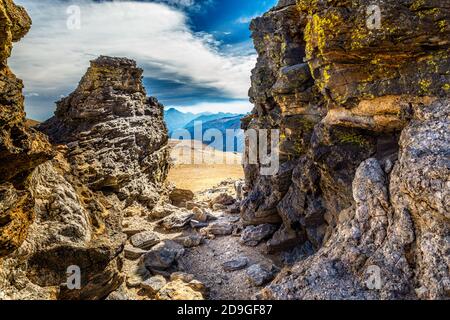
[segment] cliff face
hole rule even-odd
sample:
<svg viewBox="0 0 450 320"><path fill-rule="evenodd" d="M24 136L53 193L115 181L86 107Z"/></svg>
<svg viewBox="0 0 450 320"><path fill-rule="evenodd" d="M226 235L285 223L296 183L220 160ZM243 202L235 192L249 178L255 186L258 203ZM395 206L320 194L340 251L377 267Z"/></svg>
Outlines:
<svg viewBox="0 0 450 320"><path fill-rule="evenodd" d="M10 0L1 0L0 5L0 164L0 258L18 248L27 236L29 226L32 222L34 217L33 209L30 203L31 197L25 186L29 174L35 167L51 158L52 154L51 146L43 135L25 126L24 97L22 93L23 84L11 71L7 65L7 60L10 56L13 42L21 39L28 31L31 25L31 20L23 8L17 6Z"/></svg>
<svg viewBox="0 0 450 320"><path fill-rule="evenodd" d="M381 11L381 28L373 29L368 27L370 1L296 1L284 0L263 16L252 21L253 38L259 57L252 75L251 101L256 105L254 111L243 123L244 129L279 129L281 133L281 168L276 176L260 176L260 165L245 165L249 195L242 205L242 220L249 225L268 223L281 224L280 228L267 244L269 251L286 250L295 246L312 245L316 252L280 274L276 280L262 292L262 297L290 299L299 298L440 298L448 296L450 287L448 248L449 222L449 119L450 59L448 54L450 45L450 9L444 1L384 1L379 4ZM367 269L372 266L380 267L383 284L381 290L367 290Z"/></svg>
<svg viewBox="0 0 450 320"><path fill-rule="evenodd" d="M24 99L22 93L22 82L13 75L6 65L6 60L10 53L12 41L19 40L29 29L31 22L25 11L8 0L2 0L0 4L1 51L0 110L0 299L102 299L119 287L123 281L123 252L126 236L122 231L123 212L130 207L137 207L141 210L151 210L162 196L168 168L167 132L162 117L163 108L155 98L147 98L142 83L142 72L131 59L101 57L91 62L91 66L74 93L59 102L55 116L38 128L47 135L25 126ZM70 290L65 284L68 280L68 269L74 266L79 267L81 278L81 290Z"/></svg>

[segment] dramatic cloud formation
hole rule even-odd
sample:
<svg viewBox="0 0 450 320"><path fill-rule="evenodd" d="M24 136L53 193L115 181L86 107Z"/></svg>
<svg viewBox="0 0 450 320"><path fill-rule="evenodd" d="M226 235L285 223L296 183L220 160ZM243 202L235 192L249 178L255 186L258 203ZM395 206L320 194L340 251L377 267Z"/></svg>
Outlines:
<svg viewBox="0 0 450 320"><path fill-rule="evenodd" d="M185 82L192 86L213 90L230 99L246 100L249 83L250 71L255 63L255 55L238 51L220 51L216 40L207 33L193 32L189 25L189 21L184 11L169 6L163 2L179 6L195 6L199 4L194 0L167 0L156 3L130 1L112 2L36 0L17 0L16 2L26 7L33 20L33 28L27 37L15 45L11 64L14 70L25 82L28 105L32 105L27 110L30 115L41 119L51 115L53 108L52 102L71 92L87 68L90 60L100 55L125 56L136 60L145 71L145 77L166 81ZM77 5L80 10L79 30L77 26L77 9L72 5ZM158 97L158 92L150 92Z"/></svg>
<svg viewBox="0 0 450 320"><path fill-rule="evenodd" d="M171 6L173 6L187 10L192 11L198 11L203 10L214 3L214 0L155 0L152 2L161 3L165 3Z"/></svg>

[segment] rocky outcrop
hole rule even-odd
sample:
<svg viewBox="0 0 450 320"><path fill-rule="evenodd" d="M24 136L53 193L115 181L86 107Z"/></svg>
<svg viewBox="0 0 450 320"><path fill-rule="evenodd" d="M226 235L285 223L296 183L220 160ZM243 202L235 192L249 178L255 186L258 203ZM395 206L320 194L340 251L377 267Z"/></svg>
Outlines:
<svg viewBox="0 0 450 320"><path fill-rule="evenodd" d="M46 138L35 130L27 127L25 123L24 98L22 91L23 86L22 81L13 74L7 65L7 60L11 54L12 43L21 39L28 31L31 25L31 20L23 8L15 5L11 0L2 0L0 4L0 164L0 258L10 253L20 246L27 236L29 226L34 218L33 206L30 205L31 197L25 186L30 173L34 168L52 157L52 149Z"/></svg>
<svg viewBox="0 0 450 320"><path fill-rule="evenodd" d="M402 0L380 2L381 25L373 28L374 10L371 1L332 1L284 0L263 16L252 21L253 38L259 57L252 75L251 99L256 108L243 122L243 129L280 129L280 169L275 176L260 175L261 164L245 164L246 182L249 195L242 203L241 218L246 225L277 224L282 226L267 243L269 251L274 252L300 246L314 246L316 253L282 272L262 293L263 298L301 299L398 298L448 298L449 267L448 252L449 221L448 217L449 173L448 153L450 142L448 135L450 73L449 60L450 9L443 2ZM366 281L369 277L367 270L380 270L382 285L378 290L369 290Z"/></svg>
<svg viewBox="0 0 450 320"><path fill-rule="evenodd" d="M163 120L163 107L154 97L148 98L142 83L143 70L137 67L135 62L128 59L101 57L91 62L90 67L77 88L71 95L57 103L55 116L40 126L41 130L47 133L53 143L65 143L68 147L67 156L76 176L93 190L115 195L129 206L136 203L152 209L159 200L161 186L167 176L169 151L167 146L168 138L167 130Z"/></svg>
<svg viewBox="0 0 450 320"><path fill-rule="evenodd" d="M0 2L2 37L2 60L2 73L0 111L1 136L0 148L0 299L104 299L124 282L123 265L124 248L127 237L122 231L122 217L127 210L150 211L164 194L164 183L168 168L167 131L162 119L162 106L153 98L147 98L142 83L142 72L131 59L101 57L95 60L73 94L59 102L55 117L39 126L40 132L25 126L25 116L23 108L22 83L13 76L6 65L12 40L17 40L26 33L31 23L24 10L6 0ZM70 287L71 276L80 276L80 287ZM54 146L49 143L46 136L45 132Z"/></svg>

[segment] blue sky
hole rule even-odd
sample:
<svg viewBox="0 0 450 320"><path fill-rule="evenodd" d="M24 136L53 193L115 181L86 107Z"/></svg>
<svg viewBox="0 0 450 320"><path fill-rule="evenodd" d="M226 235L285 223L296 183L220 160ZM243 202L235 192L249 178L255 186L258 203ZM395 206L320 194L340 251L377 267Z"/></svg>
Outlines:
<svg viewBox="0 0 450 320"><path fill-rule="evenodd" d="M15 45L10 64L16 74L24 80L27 117L43 121L53 114L55 107L54 102L73 91L87 68L90 60L101 54L116 56L124 56L135 59L144 70L144 81L149 95L154 95L168 107L176 107L182 110L197 112L210 111L246 112L251 109L247 94L250 83L250 72L257 60L248 29L251 18L261 14L274 6L277 0L167 0L123 1L65 0L16 0L15 3L25 6L33 21L33 28L23 40ZM73 6L79 9L79 28L69 28L67 22L75 16Z"/></svg>

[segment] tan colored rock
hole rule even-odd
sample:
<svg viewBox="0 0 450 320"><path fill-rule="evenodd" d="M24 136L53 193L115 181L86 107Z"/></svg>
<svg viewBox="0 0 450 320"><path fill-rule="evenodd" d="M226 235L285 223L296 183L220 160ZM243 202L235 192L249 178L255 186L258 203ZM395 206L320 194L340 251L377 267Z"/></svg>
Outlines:
<svg viewBox="0 0 450 320"><path fill-rule="evenodd" d="M180 189L176 188L170 193L169 197L172 204L178 207L186 207L186 203L192 201L194 198L194 194L192 191L188 190Z"/></svg>
<svg viewBox="0 0 450 320"><path fill-rule="evenodd" d="M192 210L192 211L194 214L194 215L193 219L200 222L207 222L208 220L208 215L206 211L205 210L198 207L194 207Z"/></svg>
<svg viewBox="0 0 450 320"><path fill-rule="evenodd" d="M172 281L180 280L184 282L188 283L194 280L194 275L181 272L176 272L171 274L170 279Z"/></svg>
<svg viewBox="0 0 450 320"><path fill-rule="evenodd" d="M0 209L0 257L7 255L17 249L24 241L28 233L28 229L34 218L31 195L23 187L30 173L35 167L52 158L53 154L51 146L43 135L28 127L25 122L24 97L22 93L23 85L22 81L13 74L7 65L7 60L11 53L13 42L18 41L27 33L31 25L31 20L24 8L15 5L12 0L5 0L0 3L0 151ZM14 181L15 187L10 183Z"/></svg>
<svg viewBox="0 0 450 320"><path fill-rule="evenodd" d="M161 289L158 293L156 297L157 300L189 300L187 301L196 300L204 300L202 293L193 289L190 285L180 280L176 280L169 283Z"/></svg>

